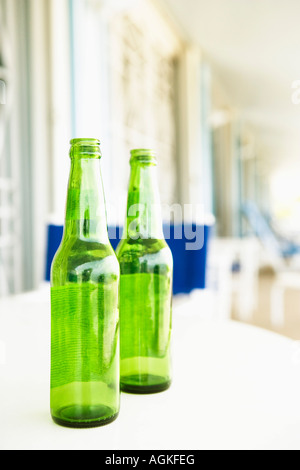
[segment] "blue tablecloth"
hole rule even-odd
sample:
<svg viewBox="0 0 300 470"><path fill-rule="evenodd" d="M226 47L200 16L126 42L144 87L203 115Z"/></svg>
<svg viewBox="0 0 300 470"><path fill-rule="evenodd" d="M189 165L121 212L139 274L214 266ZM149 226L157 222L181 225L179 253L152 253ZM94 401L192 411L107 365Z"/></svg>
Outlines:
<svg viewBox="0 0 300 470"><path fill-rule="evenodd" d="M212 227L207 225L201 226L193 224L189 225L180 226L176 225L165 227L166 240L172 252L174 261L174 274L173 289L174 295L179 294L187 294L196 289L204 289L206 284L207 258ZM47 255L46 266L46 280L50 282L51 263L61 241L63 233L63 226L49 225L48 230ZM120 240L123 230L119 227L115 228L109 227L109 236L113 248L116 249ZM193 240L191 234L201 234L200 243L193 246ZM196 249L187 249L190 243L191 247ZM179 238L178 234L183 234Z"/></svg>

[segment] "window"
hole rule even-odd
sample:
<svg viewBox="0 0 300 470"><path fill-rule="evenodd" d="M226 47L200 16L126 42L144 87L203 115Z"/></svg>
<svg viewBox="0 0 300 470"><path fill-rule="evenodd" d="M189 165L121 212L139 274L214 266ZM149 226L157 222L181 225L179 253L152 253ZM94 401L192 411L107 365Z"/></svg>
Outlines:
<svg viewBox="0 0 300 470"><path fill-rule="evenodd" d="M15 66L16 60L14 47L17 39L15 35L16 28L13 4L6 0L0 0L0 100L0 296L8 295L20 291L25 284L22 271L23 249L21 238L22 214L21 201L20 156L17 139L19 128L19 122L16 114L17 104L17 84L15 78Z"/></svg>

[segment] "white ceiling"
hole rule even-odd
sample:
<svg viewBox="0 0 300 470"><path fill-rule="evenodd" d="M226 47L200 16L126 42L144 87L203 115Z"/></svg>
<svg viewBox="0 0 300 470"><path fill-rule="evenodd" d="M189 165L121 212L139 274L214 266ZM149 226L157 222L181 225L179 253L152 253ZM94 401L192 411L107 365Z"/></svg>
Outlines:
<svg viewBox="0 0 300 470"><path fill-rule="evenodd" d="M162 0L190 40L201 46L204 54L210 62L215 73L234 106L238 108L254 130L263 156L278 166L291 160L300 162L300 105L292 104L293 82L300 79L300 0Z"/></svg>

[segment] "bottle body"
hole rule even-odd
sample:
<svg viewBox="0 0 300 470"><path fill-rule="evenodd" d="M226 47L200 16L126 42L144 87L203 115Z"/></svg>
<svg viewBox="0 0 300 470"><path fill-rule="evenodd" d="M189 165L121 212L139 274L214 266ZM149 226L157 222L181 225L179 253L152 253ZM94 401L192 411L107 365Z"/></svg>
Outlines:
<svg viewBox="0 0 300 470"><path fill-rule="evenodd" d="M154 173L149 177L153 170L148 162L132 161L132 170L128 201L128 214L135 205L137 209L137 216L129 216L126 223L125 234L117 249L117 254L120 265L121 274L120 283L120 346L121 390L131 393L155 393L168 389L171 383L171 351L172 305L172 292L173 262L171 252L162 235L162 223L158 209L157 191ZM131 228L136 228L134 237Z"/></svg>
<svg viewBox="0 0 300 470"><path fill-rule="evenodd" d="M170 350L172 319L172 259L169 249L163 240L147 240L147 246L143 243L140 251L133 250L129 240L122 243L117 251L119 259L121 272L120 287L120 333L121 355L121 390L134 393L153 393L165 390L171 385L171 355Z"/></svg>
<svg viewBox="0 0 300 470"><path fill-rule="evenodd" d="M118 416L119 407L119 264L108 239L105 218L104 199L102 195L101 179L97 159L91 159L79 149L76 162L73 160L69 185L65 230L61 245L53 261L51 272L51 382L50 403L53 420L59 424L72 427L92 427L109 423Z"/></svg>

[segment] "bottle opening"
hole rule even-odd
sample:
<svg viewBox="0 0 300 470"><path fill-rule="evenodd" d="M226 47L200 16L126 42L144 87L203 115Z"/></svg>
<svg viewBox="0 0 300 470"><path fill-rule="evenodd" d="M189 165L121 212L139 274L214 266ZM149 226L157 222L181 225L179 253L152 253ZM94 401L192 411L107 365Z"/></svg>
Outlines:
<svg viewBox="0 0 300 470"><path fill-rule="evenodd" d="M96 139L86 138L77 138L70 141L71 146L70 153L70 157L73 158L101 158L100 140Z"/></svg>
<svg viewBox="0 0 300 470"><path fill-rule="evenodd" d="M135 149L131 151L131 162L138 161L144 163L148 163L157 164L157 160L156 153L154 150L150 149Z"/></svg>

